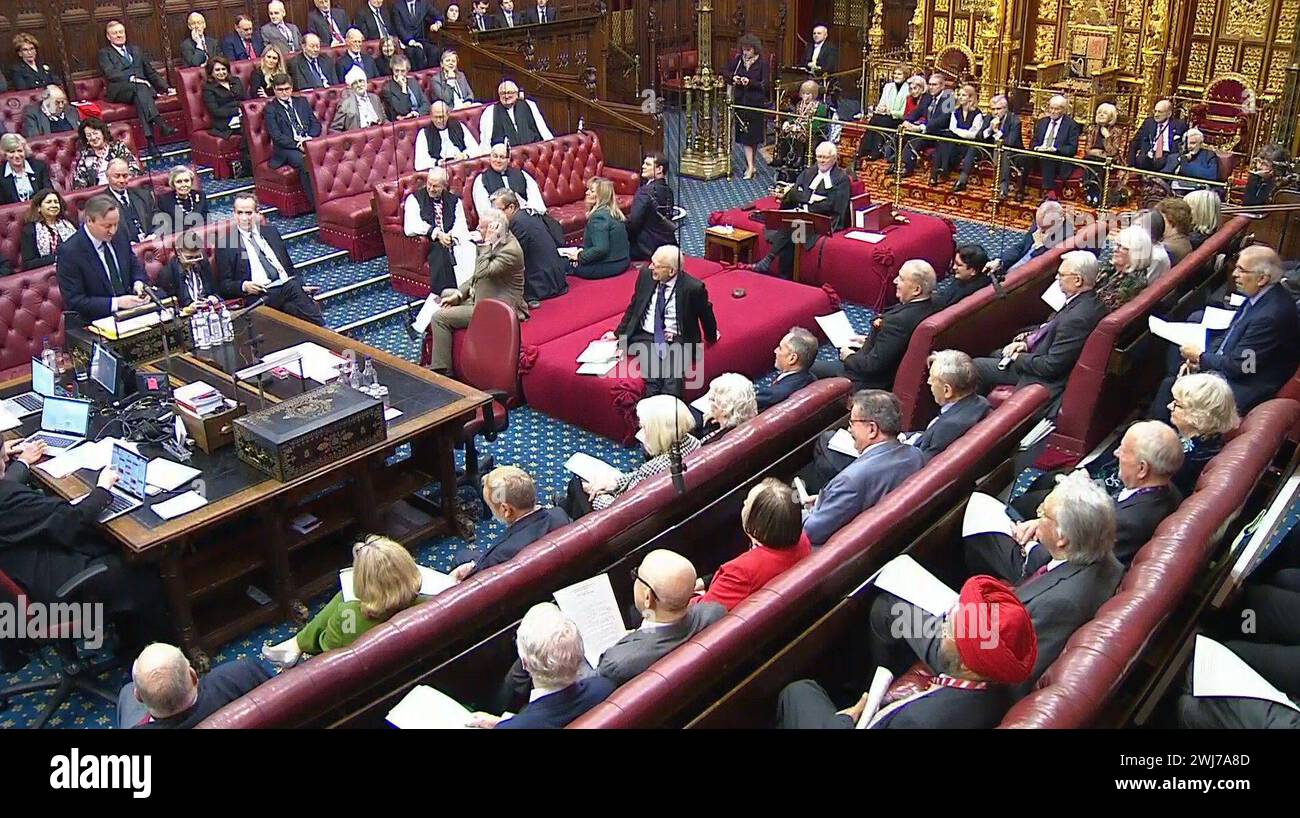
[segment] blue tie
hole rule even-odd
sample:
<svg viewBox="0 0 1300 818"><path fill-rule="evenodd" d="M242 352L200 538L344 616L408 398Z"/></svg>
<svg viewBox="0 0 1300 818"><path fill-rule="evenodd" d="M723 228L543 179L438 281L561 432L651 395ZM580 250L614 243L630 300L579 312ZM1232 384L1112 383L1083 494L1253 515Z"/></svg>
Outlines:
<svg viewBox="0 0 1300 818"><path fill-rule="evenodd" d="M1245 323L1244 318L1252 306L1251 300L1247 299L1240 310L1235 315L1226 334L1218 347L1218 353L1223 354L1229 350L1231 342L1236 340L1240 329Z"/></svg>
<svg viewBox="0 0 1300 818"><path fill-rule="evenodd" d="M654 341L658 349L662 350L666 344L666 321L667 287L666 283L661 283L658 287L657 299L655 305L654 328Z"/></svg>

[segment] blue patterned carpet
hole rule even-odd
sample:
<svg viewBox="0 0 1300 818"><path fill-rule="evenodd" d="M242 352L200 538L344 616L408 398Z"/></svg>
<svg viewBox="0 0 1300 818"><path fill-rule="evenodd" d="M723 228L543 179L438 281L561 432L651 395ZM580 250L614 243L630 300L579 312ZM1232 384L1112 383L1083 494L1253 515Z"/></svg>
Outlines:
<svg viewBox="0 0 1300 818"><path fill-rule="evenodd" d="M324 314L330 328L343 328L353 338L415 362L420 349L403 331L403 314L354 326L391 309L404 306L408 301L388 286L386 258L357 263L315 239L316 225L312 215L287 219L272 213L269 220L285 235L307 231L288 242L291 257L301 267L309 283L322 288ZM497 464L517 464L536 478L541 496L563 491L569 477L562 464L572 452L582 450L627 470L641 460L635 451L522 406L511 413L509 429L493 443L481 445L481 453L493 455ZM673 181L678 201L688 213L679 235L688 254L703 254L703 230L710 212L743 204L765 194L772 182L770 171L762 165L758 179L747 181L738 178L708 182L680 178ZM50 721L51 726L66 728L110 728L115 722L115 706L76 693ZM291 636L295 628L288 622L259 629L227 644L213 655L213 664L257 654L265 642L278 642ZM0 729L31 725L45 700L45 693L14 697L0 714ZM444 571L450 570L455 552L464 542L446 536L422 543L416 551L420 563ZM956 220L958 243L978 242L994 248L1005 240L1004 231L975 222ZM232 191L249 187L249 180L216 181L205 175L204 188L213 199L213 214L230 214ZM0 687L40 678L48 672L39 656L20 672L0 677ZM845 303L845 309L855 329L866 335L874 313L867 308ZM679 118L668 118L667 153L674 161L680 154ZM479 525L479 541L489 542L501 533L501 525L494 520ZM129 680L124 669L102 679L104 688L115 691ZM159 170L188 159L183 155L153 164ZM827 344L820 350L819 357L833 360L836 351ZM313 613L327 601L327 595L310 602ZM738 150L733 165L743 169L743 159ZM338 295L329 292L354 285L362 285Z"/></svg>

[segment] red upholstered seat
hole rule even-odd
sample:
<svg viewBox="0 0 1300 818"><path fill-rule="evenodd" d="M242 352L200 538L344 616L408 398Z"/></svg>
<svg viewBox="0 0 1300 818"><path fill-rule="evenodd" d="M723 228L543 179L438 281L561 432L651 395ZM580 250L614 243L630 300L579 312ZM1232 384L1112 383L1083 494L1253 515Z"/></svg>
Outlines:
<svg viewBox="0 0 1300 818"><path fill-rule="evenodd" d="M482 432L491 440L508 426L507 407L517 392L520 340L520 325L513 306L496 299L485 299L476 303L470 326L466 329L459 359L455 363L457 379L494 397L487 413L481 412L463 426L461 438L466 444L467 474L475 472L473 455L473 437Z"/></svg>
<svg viewBox="0 0 1300 818"><path fill-rule="evenodd" d="M101 108L103 120L110 125L117 122L127 122L133 130L136 145L147 145L145 130L133 104L113 102L105 98L107 84L102 76L76 80L72 99L95 101ZM185 141L188 133L189 122L182 109L179 88L174 96L161 95L156 98L156 105L164 120L177 130L170 137L160 137L156 140L160 145Z"/></svg>
<svg viewBox="0 0 1300 818"><path fill-rule="evenodd" d="M216 178L224 179L232 177L231 162L240 158L244 149L244 138L239 132L224 138L212 132L212 117L203 101L203 90L207 80L205 68L201 66L180 68L177 73L179 77L177 89L182 111L190 129L189 134L192 150L192 159L196 164L212 167ZM231 63L231 73L238 77L246 90L256 63L250 59Z"/></svg>
<svg viewBox="0 0 1300 818"><path fill-rule="evenodd" d="M698 51L694 49L683 49L675 51L661 52L657 58L660 87L661 92L680 91L684 88L683 77L698 72Z"/></svg>
<svg viewBox="0 0 1300 818"><path fill-rule="evenodd" d="M23 112L26 107L39 101L44 89L38 88L22 91L11 91L0 94L0 133L7 132L22 133Z"/></svg>
<svg viewBox="0 0 1300 818"><path fill-rule="evenodd" d="M29 145L33 156L47 163L49 167L52 183L62 191L70 191L74 190L73 169L79 149L79 136L75 131L43 136L29 140ZM145 143L137 141L135 134L129 123L120 122L109 125L109 130L114 139L122 141L138 156L140 146Z"/></svg>

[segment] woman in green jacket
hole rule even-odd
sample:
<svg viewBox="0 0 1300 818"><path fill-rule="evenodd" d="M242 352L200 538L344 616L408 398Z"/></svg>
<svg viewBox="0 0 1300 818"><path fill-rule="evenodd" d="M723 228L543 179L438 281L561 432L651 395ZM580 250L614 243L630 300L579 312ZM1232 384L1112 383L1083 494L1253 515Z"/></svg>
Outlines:
<svg viewBox="0 0 1300 818"><path fill-rule="evenodd" d="M343 592L336 593L321 611L295 636L277 645L264 647L263 655L267 660L286 666L293 665L303 657L347 646L364 633L417 601L422 582L419 566L406 548L390 539L376 534L353 546L352 594L355 598L345 602Z"/></svg>
<svg viewBox="0 0 1300 818"><path fill-rule="evenodd" d="M576 267L572 274L586 279L600 279L616 276L627 270L630 264L630 248L624 216L616 201L612 181L597 176L589 181L585 198L588 209L588 219L584 232L583 248L576 254Z"/></svg>

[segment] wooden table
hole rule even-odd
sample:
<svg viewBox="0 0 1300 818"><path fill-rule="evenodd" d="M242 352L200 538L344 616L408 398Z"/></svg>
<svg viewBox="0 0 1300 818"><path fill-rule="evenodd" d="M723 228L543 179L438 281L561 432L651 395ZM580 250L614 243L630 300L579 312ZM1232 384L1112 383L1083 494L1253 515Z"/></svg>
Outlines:
<svg viewBox="0 0 1300 818"><path fill-rule="evenodd" d="M202 508L165 522L148 507L175 494L150 497L143 507L103 525L106 534L121 544L127 560L158 562L182 645L204 667L210 651L260 625L290 618L305 622L307 599L338 586L338 570L351 564L351 544L363 533L381 533L411 547L440 532L463 533L472 522L458 520L454 450L462 424L490 400L486 394L339 334L265 308L252 313L249 326L237 334L236 343L172 356L170 369L173 385L201 380L257 410L262 403L255 385L233 383L229 373L255 362L246 338L259 336L262 355L309 340L334 351L350 349L373 359L380 382L390 388L390 404L404 413L388 424L387 439L281 484L240 461L231 445L210 455L196 449L189 465L202 471L196 487L210 502ZM66 498L81 496L93 486L96 474L87 469L58 480L35 468L32 473L49 489ZM263 384L268 404L302 392L303 382L292 377ZM289 523L304 512L318 517L321 525L305 535L294 532ZM412 494L434 482L441 484L441 509ZM29 388L25 380L7 383L0 391L7 396ZM38 413L24 420L24 435L40 424ZM162 454L157 445L142 443L141 452L151 457ZM141 364L141 370L163 371L163 360Z"/></svg>
<svg viewBox="0 0 1300 818"><path fill-rule="evenodd" d="M733 264L753 262L752 255L758 233L738 228L734 228L730 233L719 232L717 227L705 228L705 259L723 261L724 254L729 253Z"/></svg>

